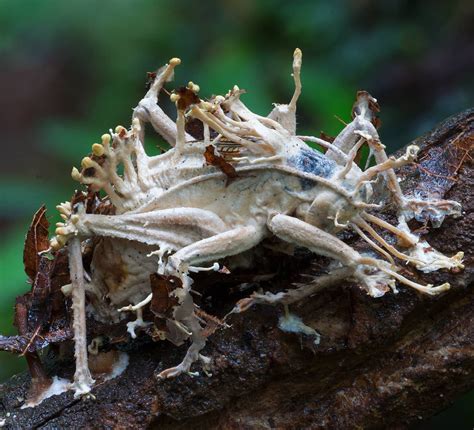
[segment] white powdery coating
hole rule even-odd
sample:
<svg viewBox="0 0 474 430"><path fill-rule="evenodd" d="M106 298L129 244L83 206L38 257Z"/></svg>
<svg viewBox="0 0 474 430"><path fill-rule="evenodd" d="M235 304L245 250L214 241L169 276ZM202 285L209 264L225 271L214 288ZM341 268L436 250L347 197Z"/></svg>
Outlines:
<svg viewBox="0 0 474 430"><path fill-rule="evenodd" d="M318 138L296 135L296 103L301 91L300 71L303 53L296 48L293 58L294 95L288 105L279 105L266 117L251 112L239 98L243 92L236 85L224 96L216 96L206 101L198 97L199 86L193 83L169 96L178 109L175 125L157 105L160 90L181 60L174 58L157 72L155 80L135 110L130 131L121 126L101 137L102 143L92 145L93 156L83 157L80 170L73 168L72 177L93 191L103 190L109 199L100 203L105 209L90 214L78 199L57 206L65 223L59 223L51 246L54 251L68 244L71 271L76 367L74 388L77 396L88 393L93 382L87 364L85 297L86 288L96 320L119 322L121 312L137 312L136 320L127 324L129 335L136 338L135 329L143 325L141 310L153 297L149 274L154 273L179 279L182 288L173 288L170 293L176 302L167 318L167 339L178 346L190 337L192 343L181 363L160 373L161 378L173 377L190 371L206 341L204 323L196 313L191 292L192 272L210 270L201 265L210 264L215 271L221 259L242 255L269 237L276 237L288 247L300 247L335 260L346 269L344 279L354 278L372 297L380 297L391 288L396 293L395 280L426 294L438 294L450 288L448 283L435 287L416 283L398 273L394 257L413 264L424 271L447 267L461 268L462 252L451 258L436 254L435 261L426 261L428 251L409 230L406 221L413 217L439 225L446 215L458 213L461 207L458 202L409 199L404 196L394 169L413 162L420 148L411 144L400 158L388 157L377 131L377 101L365 91L358 91L351 121L331 143ZM313 294L316 282L312 282L308 287L278 295L254 297L236 309L242 310L259 301L274 304L300 300ZM145 126L147 122L174 147L158 156L148 156L144 148ZM338 233L350 227L386 260L362 255L338 237ZM314 336L317 345L320 335L296 316L287 313L278 323L283 331ZM90 279L84 280L80 242L95 237L103 238L94 248ZM382 209L387 201L396 205L403 225L398 228L370 213L371 209ZM417 259L403 253L378 233L372 223L398 237L398 243L405 248L417 245L424 254ZM202 142L186 134L186 117L202 122L204 134ZM354 160L363 144L368 146L376 164L361 169ZM305 141L317 142L328 149L325 155L313 150ZM324 277L326 285L337 281L339 275L331 273ZM380 192L375 193L372 185L379 183Z"/></svg>
<svg viewBox="0 0 474 430"><path fill-rule="evenodd" d="M54 376L51 384L48 389L45 390L38 398L34 400L24 404L20 409L24 409L37 406L41 403L46 399L51 397L55 395L59 395L67 391L71 388L71 383L69 380L61 378Z"/></svg>
<svg viewBox="0 0 474 430"><path fill-rule="evenodd" d="M395 282L390 276L385 273L381 271L373 271L373 268L367 267L362 266L357 269L356 273L356 277L359 281L365 285L367 292L370 296L375 298L379 298L385 295L385 293L392 289L393 293L398 293ZM367 270L372 272L365 271Z"/></svg>
<svg viewBox="0 0 474 430"><path fill-rule="evenodd" d="M410 253L411 256L423 262L423 264L417 264L416 268L424 273L428 273L444 269L463 268L462 261L464 255L462 251L452 257L448 257L434 249L425 241L420 241L412 250Z"/></svg>
<svg viewBox="0 0 474 430"><path fill-rule="evenodd" d="M317 345L320 343L320 337L319 333L312 328L308 326L303 323L302 319L295 315L290 313L290 314L283 316L279 317L278 327L283 331L291 333L300 333L306 335L315 337L314 343Z"/></svg>
<svg viewBox="0 0 474 430"><path fill-rule="evenodd" d="M104 379L106 381L113 379L119 376L125 371L128 366L129 362L129 355L125 352L120 351L122 352L119 353L119 358L114 364L110 373L111 374L106 375Z"/></svg>

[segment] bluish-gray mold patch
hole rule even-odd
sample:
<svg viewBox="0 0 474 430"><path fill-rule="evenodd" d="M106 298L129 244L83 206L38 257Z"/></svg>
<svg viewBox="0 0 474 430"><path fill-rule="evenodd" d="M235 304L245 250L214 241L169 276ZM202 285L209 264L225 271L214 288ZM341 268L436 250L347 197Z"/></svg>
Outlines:
<svg viewBox="0 0 474 430"><path fill-rule="evenodd" d="M333 160L328 159L325 155L317 151L302 149L299 154L287 159L290 165L300 171L313 174L320 177L327 178L331 176L335 170L336 164ZM300 179L303 190L306 190L314 186L314 182L309 179L303 178Z"/></svg>

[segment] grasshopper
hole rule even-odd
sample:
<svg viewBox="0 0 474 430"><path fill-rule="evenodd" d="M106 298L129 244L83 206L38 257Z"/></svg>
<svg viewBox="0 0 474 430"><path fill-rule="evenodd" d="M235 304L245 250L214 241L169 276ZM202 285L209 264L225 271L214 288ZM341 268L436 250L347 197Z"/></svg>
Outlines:
<svg viewBox="0 0 474 430"><path fill-rule="evenodd" d="M182 362L175 367L161 371L159 377L166 378L189 372L192 364L200 359L205 365L210 360L200 353L207 339L191 295L192 273L220 269L219 259L238 255L255 247L266 238L276 237L287 244L298 246L334 260L332 270L315 281L321 285L328 285L351 278L372 297L379 297L391 290L396 293L398 283L432 295L446 291L450 285L422 285L400 274L397 261L413 265L422 272L462 267L463 252L448 257L435 250L408 228L409 219L428 220L436 227L448 216L460 216L461 208L458 202L404 196L394 169L414 161L420 148L411 145L400 158L388 157L376 129L377 102L368 92L360 91L353 109L353 118L332 142L311 136L299 136L296 131L296 106L302 87L300 78L302 53L296 48L293 58L294 93L289 103L275 106L268 116L255 115L241 100L242 91L236 85L226 94L204 100L199 97L199 86L192 82L170 94L178 110L175 122L158 106L158 97L165 83L171 80L180 60L175 57L157 72L147 93L134 110L130 129L120 126L101 137L101 143L92 144L92 153L81 161L81 169L73 168L72 177L92 191L105 193L104 201L114 210L106 214L88 210L83 200L75 199L57 206L65 223L59 223L50 244L53 251L66 246L69 252L71 284L62 290L72 295L76 369L73 386L77 395L88 393L94 382L88 369L86 329L86 296L89 310L98 320L119 321L132 311L137 319L127 325L132 338L136 328L153 323L143 321L143 308L153 301L149 274L158 274L176 282L169 292L174 306L164 317L163 337L178 345L190 339L191 343ZM288 304L313 294L314 284L275 294L255 294L237 304L233 312L241 312L256 303ZM157 156L148 156L144 148L146 122L171 145L171 149ZM351 230L365 240L375 252L365 256L337 237L343 230ZM367 145L376 163L363 169L354 161L362 145ZM90 274L83 271L82 250L93 237L95 241ZM397 208L398 224L393 225L376 215L389 203ZM200 126L200 135L196 137L186 131L191 120ZM374 227L388 231L397 240L397 246L380 235ZM307 142L321 145L326 153L313 149ZM288 314L285 326L292 325ZM310 329L299 322L301 330Z"/></svg>

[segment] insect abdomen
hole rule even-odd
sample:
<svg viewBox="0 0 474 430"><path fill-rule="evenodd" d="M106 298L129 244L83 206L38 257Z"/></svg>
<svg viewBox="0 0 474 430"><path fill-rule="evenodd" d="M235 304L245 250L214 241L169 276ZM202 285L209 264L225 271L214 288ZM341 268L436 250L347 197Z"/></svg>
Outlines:
<svg viewBox="0 0 474 430"><path fill-rule="evenodd" d="M299 153L288 160L290 166L294 167L300 171L313 174L325 178L330 177L334 172L336 165L334 161L329 159L323 154L317 151L308 149L301 149ZM302 178L300 183L304 191L314 185L312 181L308 179Z"/></svg>

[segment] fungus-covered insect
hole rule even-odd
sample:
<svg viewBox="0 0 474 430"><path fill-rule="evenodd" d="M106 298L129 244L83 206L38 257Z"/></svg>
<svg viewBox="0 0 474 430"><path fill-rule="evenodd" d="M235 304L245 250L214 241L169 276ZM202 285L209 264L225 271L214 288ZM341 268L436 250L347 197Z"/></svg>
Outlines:
<svg viewBox="0 0 474 430"><path fill-rule="evenodd" d="M410 145L401 158L387 157L375 127L378 108L377 101L366 92L359 92L353 111L353 119L331 143L323 139L296 135L296 104L301 91L300 72L303 53L296 48L293 62L294 94L289 104L277 105L268 116L260 116L250 111L240 99L242 91L236 86L224 96L215 96L205 101L198 96L199 87L193 83L172 93L170 97L177 107L177 120L173 121L157 106L158 94L181 60L174 58L157 73L147 93L134 110L131 129L119 126L92 146L92 154L82 160L82 170L73 167L72 177L88 187L88 197L78 192L73 200L57 206L63 219L50 243L53 253L66 246L69 252L71 285L63 287L64 293L72 295L76 369L73 385L77 395L89 392L93 383L87 360L86 317L86 297L90 314L99 321L118 322L129 313L136 313L136 320L127 324L132 338L137 328L154 324L143 319L143 309L150 304L154 314L161 318L162 325L155 328L160 336L178 345L190 339L191 344L182 362L175 367L161 371L160 377L167 378L189 371L193 362L201 360L208 366L209 360L200 354L210 330L204 330L202 313L195 306L191 295L192 273L219 269L219 259L241 254L271 236L335 260L332 271L318 280L325 285L352 278L373 297L379 297L391 289L396 292L396 282L430 295L448 290L449 285L422 285L399 274L396 261L408 262L425 273L443 268L462 268L462 251L450 258L439 253L410 231L407 225L408 219L430 220L436 228L447 215L460 216L460 205L453 201L439 201L403 196L393 168L413 162L419 149ZM311 288L301 288L275 294L255 294L237 304L233 312L241 312L255 303L290 303L312 294ZM164 154L150 157L144 151L144 129L147 122L173 147ZM362 255L337 237L337 232L350 229L363 238L381 256ZM393 225L373 214L390 202L398 208L398 226ZM354 161L362 145L368 145L375 164L362 170ZM300 320L288 315L279 322L283 329L309 331ZM90 273L85 273L83 265L84 248L94 243ZM186 123L201 122L202 140L186 133ZM373 227L386 229L399 243L386 241ZM305 142L314 142L327 149L325 154L313 149ZM106 194L106 198L89 197L100 191Z"/></svg>

